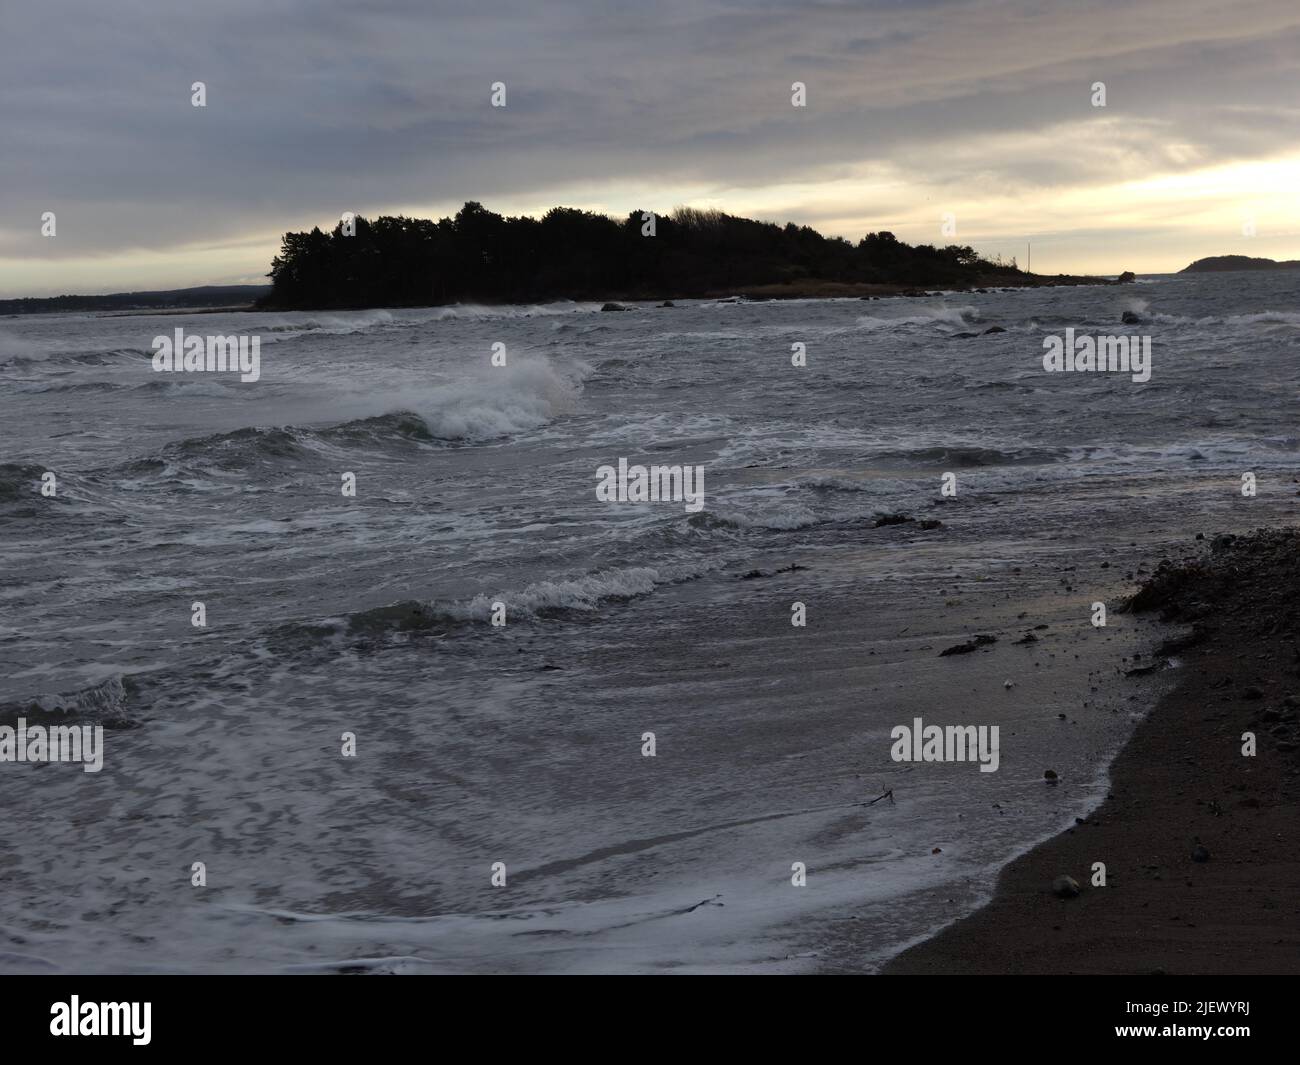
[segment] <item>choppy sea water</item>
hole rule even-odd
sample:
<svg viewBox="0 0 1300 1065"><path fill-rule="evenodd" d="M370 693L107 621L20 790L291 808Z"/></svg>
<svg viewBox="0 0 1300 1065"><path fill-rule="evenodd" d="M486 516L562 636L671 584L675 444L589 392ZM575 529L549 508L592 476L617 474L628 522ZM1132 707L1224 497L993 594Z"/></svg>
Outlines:
<svg viewBox="0 0 1300 1065"><path fill-rule="evenodd" d="M1297 498L1300 278L1281 272L1149 279L1145 284L864 301L696 302L602 314L596 305L374 311L0 319L0 725L23 717L105 725L104 770L0 762L0 967L20 971L619 971L800 969L835 951L836 921L859 921L865 968L974 903L1001 862L1084 812L1105 790L1104 766L1152 694L1115 675L1142 636L1114 607L1141 567L1194 536L1294 520ZM1000 769L892 762L890 729L914 721L1000 725ZM1042 338L1071 326L1080 334L1151 335L1153 375L1044 373ZM175 330L261 337L261 377L153 371L150 341ZM703 466L705 507L598 501L597 468L619 461ZM971 655L938 657L976 632L999 638ZM947 909L915 900L935 885L953 887ZM874 526L893 512L943 524ZM1113 608L1106 629L1089 624L1094 601ZM941 496L943 473L956 474L956 497ZM1256 496L1241 495L1243 472L1256 474ZM341 756L343 733L356 735L356 757Z"/></svg>

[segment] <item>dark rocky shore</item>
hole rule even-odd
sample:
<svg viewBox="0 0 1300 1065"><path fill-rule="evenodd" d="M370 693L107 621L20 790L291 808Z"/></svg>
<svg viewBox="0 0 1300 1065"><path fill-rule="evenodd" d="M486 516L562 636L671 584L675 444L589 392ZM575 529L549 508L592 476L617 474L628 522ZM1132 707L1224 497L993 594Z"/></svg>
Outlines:
<svg viewBox="0 0 1300 1065"><path fill-rule="evenodd" d="M941 973L1300 973L1300 593L1300 528L1200 540L1192 557L1165 561L1129 602L1129 610L1154 613L1175 627L1154 660L1178 668L1178 683L1140 724L1111 768L1111 790L1102 806L1080 824L1023 855L1003 870L993 900L984 908L896 958L883 970L888 974ZM1105 864L1106 886L1093 886L1095 862ZM1242 754L1247 732L1255 737L1255 755Z"/></svg>

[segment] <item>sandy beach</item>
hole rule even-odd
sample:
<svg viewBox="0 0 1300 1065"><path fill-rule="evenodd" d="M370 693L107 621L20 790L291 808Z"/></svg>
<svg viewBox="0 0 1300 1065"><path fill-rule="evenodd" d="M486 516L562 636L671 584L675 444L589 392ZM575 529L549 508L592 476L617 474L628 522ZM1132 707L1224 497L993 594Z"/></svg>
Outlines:
<svg viewBox="0 0 1300 1065"><path fill-rule="evenodd" d="M990 904L891 961L885 973L1279 974L1300 972L1300 909L1292 889L1300 876L1297 733L1300 700L1295 601L1300 578L1300 532L1291 529L1197 541L1186 559L1162 566L1133 599L1132 608L1175 626L1152 663L1169 662L1179 670L1177 684L1139 725L1111 768L1111 790L1099 808L1075 827L1024 854L1004 869ZM1077 897L1057 897L1052 883L1067 875L1080 885ZM1093 886L1095 862L1105 864L1105 886ZM1243 755L1244 734L1255 735L1256 754Z"/></svg>

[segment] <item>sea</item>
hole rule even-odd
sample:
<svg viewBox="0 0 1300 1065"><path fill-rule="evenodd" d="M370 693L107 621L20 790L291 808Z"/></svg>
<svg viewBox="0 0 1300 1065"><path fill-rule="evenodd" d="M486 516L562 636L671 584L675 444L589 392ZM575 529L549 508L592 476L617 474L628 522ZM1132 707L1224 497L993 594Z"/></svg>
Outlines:
<svg viewBox="0 0 1300 1065"><path fill-rule="evenodd" d="M1108 762L1181 665L1151 654L1161 627L1124 611L1123 601L1162 560L1209 549L1215 536L1294 521L1300 496L1300 271L1148 276L1134 284L936 293L914 298L636 302L617 312L586 303L322 312L31 315L0 318L0 727L0 796L0 972L596 973L873 971L895 953L981 905L1008 860L1084 816L1106 795ZM1048 371L1044 346L1067 331L1150 344L1149 380L1118 370ZM259 372L156 369L156 337L256 338ZM102 767L16 758L19 726L102 729ZM998 759L916 759L898 729L997 727ZM668 468L657 501L600 491L619 465ZM698 498L674 497L675 467L698 473Z"/></svg>

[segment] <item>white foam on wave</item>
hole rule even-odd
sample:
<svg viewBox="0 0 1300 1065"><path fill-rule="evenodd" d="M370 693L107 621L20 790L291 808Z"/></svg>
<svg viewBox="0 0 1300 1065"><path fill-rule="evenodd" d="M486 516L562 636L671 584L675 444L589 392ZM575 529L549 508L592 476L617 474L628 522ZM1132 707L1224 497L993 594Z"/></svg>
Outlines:
<svg viewBox="0 0 1300 1065"><path fill-rule="evenodd" d="M604 601L632 598L649 594L658 586L688 580L705 572L709 567L701 563L693 566L635 567L611 568L573 578L541 581L530 584L518 592L477 596L467 602L432 605L441 613L466 620L490 621L495 601L505 602L509 611L533 615L543 610L564 609L593 611Z"/></svg>
<svg viewBox="0 0 1300 1065"><path fill-rule="evenodd" d="M41 351L41 346L49 347L50 342L37 340L16 334L7 330L0 329L0 359L6 359L14 357L30 357L34 354Z"/></svg>
<svg viewBox="0 0 1300 1065"><path fill-rule="evenodd" d="M61 358L74 358L92 356L116 356L126 359L143 359L151 357L152 349L130 347L123 343L121 337L113 338L90 337L86 338L62 338L34 337L0 329L0 365L10 364L17 360L37 362Z"/></svg>
<svg viewBox="0 0 1300 1065"><path fill-rule="evenodd" d="M1149 315L1149 321L1162 324L1189 325L1200 327L1218 326L1285 325L1300 328L1300 312L1270 310L1256 313L1226 316L1208 316L1196 317L1158 312ZM1139 314L1146 310L1147 302L1139 300L1130 302L1141 305L1135 309Z"/></svg>
<svg viewBox="0 0 1300 1065"><path fill-rule="evenodd" d="M380 309L336 315L317 315L310 318L291 320L287 318L272 319L240 328L237 332L249 335L259 335L264 343L293 339L308 334L337 335L349 335L368 330L375 327L393 324L396 320L392 312Z"/></svg>
<svg viewBox="0 0 1300 1065"><path fill-rule="evenodd" d="M492 305L460 304L439 308L431 315L431 320L438 321L452 319L499 318L521 318L599 312L602 305L598 303L581 303L570 301L558 301L553 303L522 305Z"/></svg>
<svg viewBox="0 0 1300 1065"><path fill-rule="evenodd" d="M32 704L42 711L51 713L109 715L116 713L125 704L126 694L123 676L112 672L106 680L85 689L67 694L50 692L37 695Z"/></svg>
<svg viewBox="0 0 1300 1065"><path fill-rule="evenodd" d="M1263 311L1258 313L1241 315L1235 315L1222 319L1222 323L1231 325L1244 324L1283 324L1300 327L1300 312Z"/></svg>
<svg viewBox="0 0 1300 1065"><path fill-rule="evenodd" d="M423 390L412 390L394 398L395 410L410 409L422 418L432 435L441 439L477 441L491 439L538 428L573 409L582 391L584 378L591 372L587 364L576 362L559 369L547 359L540 357L515 358L505 367L487 368L472 379Z"/></svg>
<svg viewBox="0 0 1300 1065"><path fill-rule="evenodd" d="M797 487L817 490L847 492L879 492L882 481L874 478L855 478L842 475L816 474L799 478L795 483Z"/></svg>
<svg viewBox="0 0 1300 1065"><path fill-rule="evenodd" d="M963 326L978 318L979 314L977 307L969 305L958 307L949 307L945 306L916 308L921 313L892 317L877 317L869 315L859 316L856 321L860 328L873 331L888 328L896 328L902 325L912 325L921 326L935 324L948 324L956 326Z"/></svg>
<svg viewBox="0 0 1300 1065"><path fill-rule="evenodd" d="M823 520L806 507L795 503L775 503L765 502L752 509L745 507L710 507L705 513L712 519L740 529L788 531L810 527Z"/></svg>
<svg viewBox="0 0 1300 1065"><path fill-rule="evenodd" d="M406 412L418 415L435 438L454 441L483 442L539 428L574 409L583 390L583 383L593 371L591 365L576 359L556 363L544 356L510 352L507 366L493 368L482 358L460 379L437 384L414 383L395 390L336 396L294 413L296 421L343 422Z"/></svg>

